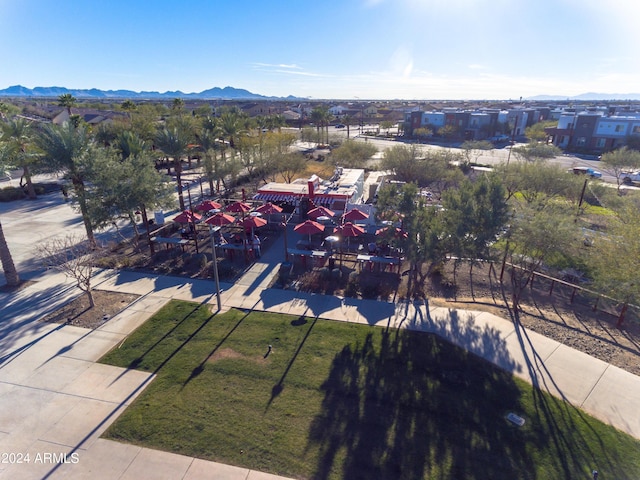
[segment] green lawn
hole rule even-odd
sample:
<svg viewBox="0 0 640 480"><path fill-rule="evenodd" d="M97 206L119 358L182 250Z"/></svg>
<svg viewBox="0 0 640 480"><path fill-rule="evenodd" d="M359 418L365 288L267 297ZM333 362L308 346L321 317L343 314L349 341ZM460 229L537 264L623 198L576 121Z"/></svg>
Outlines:
<svg viewBox="0 0 640 480"><path fill-rule="evenodd" d="M600 478L640 479L640 442L605 425L553 397L544 394L474 356L431 335L274 314L232 311L217 316L197 304L173 301L143 325L120 346L101 359L105 363L157 372L157 378L106 432L108 438L297 478L332 479L588 479L593 468L600 470ZM515 427L504 419L512 411L527 419L523 428ZM274 349L265 357L269 343Z"/></svg>

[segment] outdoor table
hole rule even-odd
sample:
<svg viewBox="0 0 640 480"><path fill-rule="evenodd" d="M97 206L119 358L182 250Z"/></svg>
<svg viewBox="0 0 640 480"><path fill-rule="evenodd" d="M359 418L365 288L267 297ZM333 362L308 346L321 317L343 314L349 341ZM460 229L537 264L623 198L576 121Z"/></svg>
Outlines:
<svg viewBox="0 0 640 480"><path fill-rule="evenodd" d="M329 256L329 252L325 251L288 248L287 253L294 256L300 256L302 260L304 266L306 267L307 256L320 261Z"/></svg>
<svg viewBox="0 0 640 480"><path fill-rule="evenodd" d="M223 244L218 247L222 249L228 254L230 260L233 260L235 250L236 251L245 251L245 246L242 244L227 243L229 244ZM252 252L252 247L246 245L246 250L248 254Z"/></svg>
<svg viewBox="0 0 640 480"><path fill-rule="evenodd" d="M373 265L376 264L381 266L383 265L387 266L388 265L393 272L393 267L400 264L400 257L382 257L378 256L370 255L359 254L356 259L360 264L362 270L363 263L367 262L369 267L369 271L373 271Z"/></svg>
<svg viewBox="0 0 640 480"><path fill-rule="evenodd" d="M164 243L168 250L170 245L178 245L184 250L185 245L189 244L190 240L182 238L170 237L151 237L151 242L156 243Z"/></svg>

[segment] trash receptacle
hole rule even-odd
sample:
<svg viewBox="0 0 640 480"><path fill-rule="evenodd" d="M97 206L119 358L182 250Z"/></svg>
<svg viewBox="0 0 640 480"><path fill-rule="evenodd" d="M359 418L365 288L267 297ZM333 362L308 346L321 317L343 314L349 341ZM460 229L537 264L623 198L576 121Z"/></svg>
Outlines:
<svg viewBox="0 0 640 480"><path fill-rule="evenodd" d="M163 210L158 211L154 212L154 220L157 225L162 225L165 223L164 220L164 214Z"/></svg>

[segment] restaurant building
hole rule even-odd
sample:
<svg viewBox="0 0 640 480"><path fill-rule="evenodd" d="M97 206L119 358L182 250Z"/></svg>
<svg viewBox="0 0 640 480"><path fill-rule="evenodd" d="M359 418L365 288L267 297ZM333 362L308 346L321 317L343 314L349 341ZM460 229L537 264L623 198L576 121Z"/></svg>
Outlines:
<svg viewBox="0 0 640 480"><path fill-rule="evenodd" d="M365 171L361 169L350 169L338 167L330 179L324 180L314 174L308 179L298 179L291 183L282 183L272 182L260 187L253 199L278 204L298 213L304 215L311 204L328 208L338 214L344 213L349 206L363 204Z"/></svg>

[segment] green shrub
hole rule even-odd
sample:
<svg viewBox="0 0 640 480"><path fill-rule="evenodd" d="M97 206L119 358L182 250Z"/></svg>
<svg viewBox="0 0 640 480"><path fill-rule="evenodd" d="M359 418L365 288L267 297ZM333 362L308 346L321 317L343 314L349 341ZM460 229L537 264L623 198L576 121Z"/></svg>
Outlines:
<svg viewBox="0 0 640 480"><path fill-rule="evenodd" d="M345 295L346 296L354 298L358 296L358 283L359 276L357 272L350 272L348 279L347 284L344 291Z"/></svg>
<svg viewBox="0 0 640 480"><path fill-rule="evenodd" d="M360 285L361 293L362 297L368 299L376 299L378 296L378 287L377 283L370 282L366 282Z"/></svg>
<svg viewBox="0 0 640 480"><path fill-rule="evenodd" d="M240 271L234 266L232 262L227 259L222 260L218 262L218 275L221 280L232 280ZM213 272L213 263L211 263L210 274L213 278L214 273Z"/></svg>
<svg viewBox="0 0 640 480"><path fill-rule="evenodd" d="M206 267L208 262L208 259L206 254L202 253L198 253L193 255L190 260L192 262L196 265L201 269Z"/></svg>
<svg viewBox="0 0 640 480"><path fill-rule="evenodd" d="M7 202L12 201L19 200L25 197L24 193L22 188L10 186L11 187L6 187L0 190L0 202Z"/></svg>

